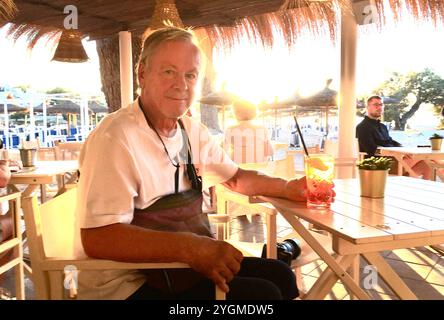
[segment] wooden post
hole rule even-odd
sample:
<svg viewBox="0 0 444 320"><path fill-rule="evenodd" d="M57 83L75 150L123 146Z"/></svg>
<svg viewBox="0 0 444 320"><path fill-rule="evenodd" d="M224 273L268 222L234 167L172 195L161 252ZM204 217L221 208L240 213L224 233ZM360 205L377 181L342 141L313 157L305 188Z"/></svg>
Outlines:
<svg viewBox="0 0 444 320"><path fill-rule="evenodd" d="M132 52L131 37L131 33L127 31L120 31L119 34L119 43L120 65L120 71L121 93L121 108L125 107L130 104L133 100L133 73Z"/></svg>

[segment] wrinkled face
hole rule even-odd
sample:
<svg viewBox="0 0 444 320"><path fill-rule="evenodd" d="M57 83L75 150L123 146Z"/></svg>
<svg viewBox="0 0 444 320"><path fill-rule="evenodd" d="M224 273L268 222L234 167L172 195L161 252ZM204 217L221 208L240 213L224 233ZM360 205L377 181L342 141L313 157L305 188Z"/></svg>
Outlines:
<svg viewBox="0 0 444 320"><path fill-rule="evenodd" d="M373 98L367 105L367 116L372 119L377 119L381 118L382 114L384 110L384 105L381 99Z"/></svg>
<svg viewBox="0 0 444 320"><path fill-rule="evenodd" d="M189 41L185 40L171 40L160 44L155 50L149 61L147 61L147 65L141 64L138 71L138 76L141 89L141 97L143 105L148 108L160 118L165 119L176 119L184 115L190 106L193 100L198 79L200 64L200 53L197 47Z"/></svg>

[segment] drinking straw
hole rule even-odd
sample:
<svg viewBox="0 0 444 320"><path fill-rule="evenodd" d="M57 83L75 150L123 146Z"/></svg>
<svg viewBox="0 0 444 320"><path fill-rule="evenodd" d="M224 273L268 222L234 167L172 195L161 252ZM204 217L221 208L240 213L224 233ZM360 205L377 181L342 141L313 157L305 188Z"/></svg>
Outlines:
<svg viewBox="0 0 444 320"><path fill-rule="evenodd" d="M301 139L302 144L305 152L306 156L309 157L309 155L304 139L298 123L297 120L296 116L294 114L294 118L297 130L299 135Z"/></svg>

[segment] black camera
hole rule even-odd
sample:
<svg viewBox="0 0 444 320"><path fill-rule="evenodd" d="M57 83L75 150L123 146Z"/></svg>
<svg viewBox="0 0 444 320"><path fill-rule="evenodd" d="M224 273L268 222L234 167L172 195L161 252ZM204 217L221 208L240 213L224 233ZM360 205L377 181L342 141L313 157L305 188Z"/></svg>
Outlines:
<svg viewBox="0 0 444 320"><path fill-rule="evenodd" d="M277 243L277 259L282 261L286 263L290 266L291 266L291 261L297 258L301 254L300 241L297 239L285 239L283 242ZM261 257L266 258L267 257L266 252L267 249L266 244L264 244Z"/></svg>

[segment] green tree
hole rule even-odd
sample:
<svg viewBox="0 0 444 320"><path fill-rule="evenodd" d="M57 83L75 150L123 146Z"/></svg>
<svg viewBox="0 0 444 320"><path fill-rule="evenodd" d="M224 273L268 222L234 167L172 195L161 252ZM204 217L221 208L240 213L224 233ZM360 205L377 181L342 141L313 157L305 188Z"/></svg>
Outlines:
<svg viewBox="0 0 444 320"><path fill-rule="evenodd" d="M67 89L61 87L58 87L54 88L45 92L48 94L55 94L66 93L70 93L71 91Z"/></svg>
<svg viewBox="0 0 444 320"><path fill-rule="evenodd" d="M434 110L436 115L441 118L440 122L439 129L444 129L444 107L440 105L436 105L435 107L434 105Z"/></svg>
<svg viewBox="0 0 444 320"><path fill-rule="evenodd" d="M30 87L30 85L20 85L16 86L16 87L21 89L25 94L27 91Z"/></svg>
<svg viewBox="0 0 444 320"><path fill-rule="evenodd" d="M437 108L442 108L444 105L444 79L428 68L418 73L412 72L407 74L393 73L390 79L385 81L380 87L375 90L375 93L391 98L385 103L384 121L395 121L395 130L405 130L407 122L419 109L422 104L429 103L433 104Z"/></svg>

